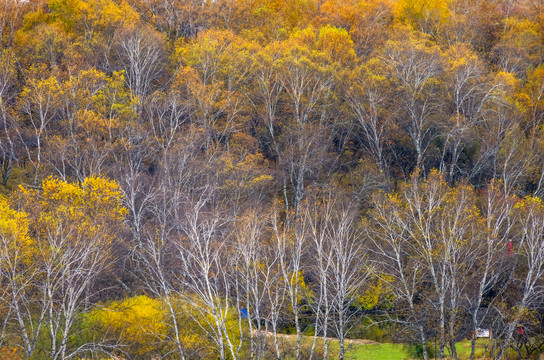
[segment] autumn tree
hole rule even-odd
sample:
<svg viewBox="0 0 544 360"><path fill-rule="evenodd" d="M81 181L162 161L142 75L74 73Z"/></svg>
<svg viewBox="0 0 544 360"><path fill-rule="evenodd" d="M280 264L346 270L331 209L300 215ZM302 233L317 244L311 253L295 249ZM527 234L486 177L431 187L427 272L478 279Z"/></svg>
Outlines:
<svg viewBox="0 0 544 360"><path fill-rule="evenodd" d="M339 340L339 359L343 359L346 355L346 337L353 324L359 320L357 314L353 307L367 282L369 275L369 269L363 250L364 246L362 230L357 223L357 212L352 208L353 204L332 198L332 193L328 193L307 208L304 216L308 224L308 243L312 245L314 252L310 257L310 269L314 270L316 283L314 292L315 322L313 351L318 334L322 334L324 345L324 358L327 358L328 342L327 337L333 333Z"/></svg>
<svg viewBox="0 0 544 360"><path fill-rule="evenodd" d="M43 79L37 78L29 78L19 97L18 108L22 116L20 119L22 123L21 129L27 130L29 134L21 134L27 157L33 167L33 184L37 184L39 179L40 171L43 166L43 154L49 127L54 120L56 120L61 106L60 99L60 86L57 78L53 77Z"/></svg>
<svg viewBox="0 0 544 360"><path fill-rule="evenodd" d="M483 220L475 206L474 192L469 186L459 185L450 189L440 173L433 171L426 180L420 179L416 173L402 189L399 195L378 195L375 199L375 214L373 218L375 229L373 233L377 259L383 262L382 272L395 279L392 290L406 302L410 313L409 324L419 331L420 340L424 350L424 357L428 358L427 349L428 310L435 312L440 357L444 359L446 342L449 338L450 348L455 345L456 331L456 318L461 307L460 303L468 286L465 282L470 278L464 271L471 271L469 265L481 256L481 237L483 226ZM420 288L422 279L429 284L427 289ZM402 260L406 255L410 258L409 262Z"/></svg>
<svg viewBox="0 0 544 360"><path fill-rule="evenodd" d="M465 295L468 302L468 307L472 320L472 331L475 331L489 318L492 306L483 306L484 302L491 304L501 299L500 294L504 292L509 284L504 279L506 274L512 270L508 259L510 255L508 247L515 235L514 228L516 216L513 210L517 199L510 194L504 194L503 189L500 183L492 182L486 190L483 199L481 213L485 220L485 226L483 230L483 242L478 252L474 254L480 265L476 270L476 275L471 279L472 285L467 286ZM471 343L471 359L475 357L476 345L476 340L474 336ZM490 295L488 291L495 287L495 296Z"/></svg>
<svg viewBox="0 0 544 360"><path fill-rule="evenodd" d="M394 5L393 10L396 17L412 26L416 30L432 36L436 36L447 21L450 14L449 7L450 3L449 1L427 0L419 0L417 1L399 1Z"/></svg>
<svg viewBox="0 0 544 360"><path fill-rule="evenodd" d="M53 179L44 180L41 191L21 187L10 200L12 207L27 211L28 215L13 213L7 224L14 221L23 221L19 240L13 238L8 242L6 236L2 246L5 252L4 274L8 276L11 302L10 307L17 337L14 343L24 350L25 356L31 357L38 351L45 351L52 359L64 359L91 351L108 351L108 346L100 340L75 346L73 340L78 331L77 324L79 317L96 294L96 284L102 273L110 264L112 252L125 211L120 202L120 191L114 182L98 178L88 178L80 186ZM18 249L14 249L15 241L23 241ZM25 249L30 249L22 263L22 257ZM47 342L37 342L45 336L49 338Z"/></svg>
<svg viewBox="0 0 544 360"><path fill-rule="evenodd" d="M359 0L347 1L328 0L321 5L320 10L323 18L322 22L346 29L354 43L354 48L358 55L363 56L367 56L377 47L387 40L388 34L381 30L388 25L392 18L393 3L388 1L364 1Z"/></svg>
<svg viewBox="0 0 544 360"><path fill-rule="evenodd" d="M303 261L308 223L304 219L302 216L298 216L296 210L290 209L287 210L285 220L280 220L279 214L275 214L272 224L274 233L275 249L277 251L283 286L285 290L284 296L290 310L289 314L294 324L296 335L295 356L296 360L301 358L302 344L302 330L301 317L302 303L307 287L304 278L304 272L306 265Z"/></svg>
<svg viewBox="0 0 544 360"><path fill-rule="evenodd" d="M371 155L379 171L386 171L388 165L386 158L386 142L390 125L391 115L387 112L386 108L388 104L387 99L390 91L388 80L378 59L372 59L368 63L356 68L348 79L346 86L349 86L346 96L349 104L353 112L358 130L357 135L366 150Z"/></svg>
<svg viewBox="0 0 544 360"><path fill-rule="evenodd" d="M497 358L502 358L506 349L510 344L516 328L521 318L527 311L531 311L542 300L542 287L541 280L544 270L544 255L542 243L544 227L543 207L540 198L527 197L526 199L517 203L514 210L518 212L519 220L516 227L516 232L519 236L518 240L514 243L520 260L519 264L522 271L519 278L521 282L521 291L516 298L511 316L508 318L503 341Z"/></svg>
<svg viewBox="0 0 544 360"><path fill-rule="evenodd" d="M0 345L16 343L17 339L12 332L12 324L22 320L14 317L15 313L21 315L20 308L24 303L25 291L31 289L36 273L34 269L29 263L36 255L33 248L35 244L29 235L29 221L28 216L25 212L14 210L3 196L0 200L0 281L2 288L0 295L0 312L2 316L0 339ZM34 337L30 338L23 332L22 347L28 352L32 353L36 344Z"/></svg>
<svg viewBox="0 0 544 360"><path fill-rule="evenodd" d="M441 100L439 94L443 69L442 54L436 46L430 45L426 42L424 37L418 37L417 33L409 33L403 38L388 41L384 47L383 61L385 61L388 67L396 88L395 94L399 96L397 122L402 129L409 135L416 153L416 160L414 165L418 168L425 168L426 157L430 149L432 141L436 133L436 118L441 110Z"/></svg>
<svg viewBox="0 0 544 360"><path fill-rule="evenodd" d="M455 174L460 172L462 164L458 164L464 151L472 146L474 140L474 124L481 120L482 111L492 92L487 83L482 80L487 73L481 59L465 45L459 43L451 46L447 54L448 58L448 64L446 72L447 84L447 94L450 105L449 114L449 119L445 119L442 130L444 139L440 168L446 173L449 181L453 181Z"/></svg>
<svg viewBox="0 0 544 360"><path fill-rule="evenodd" d="M165 46L165 40L162 35L151 28L142 28L135 26L133 27L124 29L119 35L114 50L119 66L118 70L123 70L127 84L133 95L139 97L140 102L143 102L148 93L153 89L152 87L164 70Z"/></svg>
<svg viewBox="0 0 544 360"><path fill-rule="evenodd" d="M18 158L19 153L18 148L20 143L17 134L17 125L13 118L11 111L15 97L16 76L15 63L16 59L12 51L4 50L0 56L0 113L2 134L0 137L1 170L2 174L2 184L6 186L14 165Z"/></svg>
<svg viewBox="0 0 544 360"><path fill-rule="evenodd" d="M138 11L143 19L158 28L167 35L169 39L176 39L182 37L192 37L197 35L201 31L205 29L207 17L211 15L211 7L214 5L198 0L193 0L182 3L175 1L138 0L131 3Z"/></svg>

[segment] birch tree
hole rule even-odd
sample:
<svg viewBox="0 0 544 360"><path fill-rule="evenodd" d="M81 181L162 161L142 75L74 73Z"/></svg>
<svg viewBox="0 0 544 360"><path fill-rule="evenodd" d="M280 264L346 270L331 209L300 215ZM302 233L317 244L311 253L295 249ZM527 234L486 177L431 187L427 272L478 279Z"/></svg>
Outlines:
<svg viewBox="0 0 544 360"><path fill-rule="evenodd" d="M539 198L528 197L522 201L518 202L515 207L515 211L519 213L519 220L517 227L518 241L514 243L516 247L519 258L519 266L523 270L519 279L521 282L521 291L514 304L513 312L508 322L505 336L498 355L499 359L503 358L505 350L509 346L515 331L523 314L539 305L544 295L544 288L541 280L544 273L544 206Z"/></svg>
<svg viewBox="0 0 544 360"><path fill-rule="evenodd" d="M440 85L440 77L443 73L442 54L438 48L427 45L424 38L417 38L415 34L408 34L406 37L395 41L391 40L387 42L384 48L383 60L388 66L397 87L396 92L399 96L402 107L397 115L398 123L406 132L412 141L416 154L416 167L423 169L426 156L436 131L434 118L440 109L440 97L438 93Z"/></svg>

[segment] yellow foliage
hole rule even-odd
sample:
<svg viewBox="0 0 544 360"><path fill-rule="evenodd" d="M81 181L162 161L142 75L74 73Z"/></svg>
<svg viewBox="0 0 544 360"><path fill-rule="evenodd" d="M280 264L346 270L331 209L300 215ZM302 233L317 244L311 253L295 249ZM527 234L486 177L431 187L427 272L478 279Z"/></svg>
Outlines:
<svg viewBox="0 0 544 360"><path fill-rule="evenodd" d="M416 30L418 30L428 34L435 34L440 29L440 25L446 22L450 16L450 12L449 7L453 0L398 0L393 6L393 11L395 18L410 25Z"/></svg>
<svg viewBox="0 0 544 360"><path fill-rule="evenodd" d="M27 83L23 89L19 97L20 104L19 105L25 113L32 116L49 109L49 111L59 106L63 92L56 77L52 76L44 79L34 78L28 79Z"/></svg>
<svg viewBox="0 0 544 360"><path fill-rule="evenodd" d="M402 20L413 18L419 19L423 19L431 17L436 17L443 21L449 16L449 6L452 0L398 0L394 5L393 9L395 17Z"/></svg>
<svg viewBox="0 0 544 360"><path fill-rule="evenodd" d="M11 208L8 202L4 197L0 196L0 237L5 246L0 247L0 260L6 255L3 251L11 250L20 251L33 244L32 241L28 234L29 224L28 215L24 212L17 211Z"/></svg>
<svg viewBox="0 0 544 360"><path fill-rule="evenodd" d="M175 56L182 66L191 67L197 71L204 84L208 84L219 81L230 84L234 82L243 82L245 79L245 70L249 68L253 61L253 55L258 49L257 45L238 36L231 31L221 30L209 30L200 33L194 41L187 43L179 41L175 51Z"/></svg>
<svg viewBox="0 0 544 360"><path fill-rule="evenodd" d="M515 76L514 74L506 72L501 71L496 74L495 79L496 83L500 83L507 87L508 88L514 88L519 85L519 81Z"/></svg>
<svg viewBox="0 0 544 360"><path fill-rule="evenodd" d="M240 192L245 196L253 192L261 189L268 184L272 182L273 177L267 174L263 173L267 167L267 163L262 154L257 153L255 154L246 154L241 160L236 160L230 156L226 155L222 157L222 167L221 171L227 178L225 185L225 190L228 192Z"/></svg>
<svg viewBox="0 0 544 360"><path fill-rule="evenodd" d="M526 214L522 217L526 217L530 213L540 213L544 214L544 204L542 200L537 196L528 196L522 200L517 202L514 208L521 212L521 213Z"/></svg>
<svg viewBox="0 0 544 360"><path fill-rule="evenodd" d="M0 274L5 274L15 270L18 274L17 277L3 283L4 288L0 290L0 297L5 296L9 297L10 283L13 282L26 281L25 275L27 270L30 272L34 261L39 252L36 248L34 239L30 235L30 222L27 213L13 209L8 200L0 195ZM0 315L6 309L2 308L6 300L9 305L9 298L0 298Z"/></svg>
<svg viewBox="0 0 544 360"><path fill-rule="evenodd" d="M478 64L479 59L476 53L466 44L461 43L459 44L454 44L447 50L446 54L448 58L450 71L454 73L463 69L473 64Z"/></svg>
<svg viewBox="0 0 544 360"><path fill-rule="evenodd" d="M184 350L199 358L214 358L211 350L214 346L204 330L216 322L211 315L211 310L202 312L194 308L195 304L203 309L207 307L196 297L191 297L182 300L179 296L170 296L168 300L161 298L152 298L143 295L109 303L89 312L85 317L86 326L99 329L117 338L125 345L124 352L138 358L147 358L168 353L176 347L174 340L174 315L178 327L179 340ZM234 309L230 309L227 316L222 319L228 332L233 334L232 339L239 337L239 330L238 318ZM168 310L172 309L175 315Z"/></svg>
<svg viewBox="0 0 544 360"><path fill-rule="evenodd" d="M309 21L311 16L318 8L317 1L313 0L283 0L283 7L282 11L283 15L284 23L289 29L300 28L305 26Z"/></svg>
<svg viewBox="0 0 544 360"><path fill-rule="evenodd" d="M94 135L102 139L106 139L111 132L117 133L117 131L120 127L118 120L114 118L109 120L91 110L86 111L81 111L76 115L76 119L81 126L85 131L85 135L89 138Z"/></svg>
<svg viewBox="0 0 544 360"><path fill-rule="evenodd" d="M513 17L508 17L503 21L506 32L503 39L503 42L507 42L529 51L540 45L541 37L539 33L539 29L540 25L536 22L526 19L520 19Z"/></svg>
<svg viewBox="0 0 544 360"><path fill-rule="evenodd" d="M316 33L314 27L309 27L301 30L296 30L291 34L289 38L289 42L291 46L312 47L315 43L317 39Z"/></svg>
<svg viewBox="0 0 544 360"><path fill-rule="evenodd" d="M113 181L96 177L88 177L81 184L71 183L53 178L49 178L43 181L41 192L21 185L14 195L12 200L32 215L30 225L35 232L43 234L57 234L59 230L63 228L63 235L68 242L66 246L92 246L103 248L110 246L127 212L121 203L122 194L117 184Z"/></svg>
<svg viewBox="0 0 544 360"><path fill-rule="evenodd" d="M74 103L80 109L86 109L94 105L94 103L98 100L97 95L99 95L104 87L112 80L106 76L103 72L93 69L91 70L84 70L78 73L77 76L72 76L61 85L62 90L65 95L67 100Z"/></svg>
<svg viewBox="0 0 544 360"><path fill-rule="evenodd" d="M542 95L544 91L544 66L541 65L535 68L529 68L527 71L527 77L524 86L516 93L516 104L517 108L528 116L528 120L533 122L534 125L541 124L541 115L544 110L544 98Z"/></svg>
<svg viewBox="0 0 544 360"><path fill-rule="evenodd" d="M121 202L122 194L118 185L116 182L102 178L93 176L85 179L81 186L83 193L85 205L88 211L91 211L95 216L100 214L105 215L110 219L120 221L128 214L128 210L122 206Z"/></svg>
<svg viewBox="0 0 544 360"><path fill-rule="evenodd" d="M114 71L111 77L107 77L107 84L93 95L93 107L96 112L107 115L107 120L113 120L119 123L119 125L129 122L137 118L136 109L141 100L136 97L125 87L123 71Z"/></svg>
<svg viewBox="0 0 544 360"><path fill-rule="evenodd" d="M393 276L383 275L383 274L373 278L363 295L358 298L359 303L367 310L374 308L378 303L381 297L382 297L388 293L387 284L393 281Z"/></svg>
<svg viewBox="0 0 544 360"><path fill-rule="evenodd" d="M111 31L125 24L136 24L139 20L139 15L124 1L117 2L110 0L49 0L49 8L51 12L50 18L59 23L64 27L66 31L73 31L80 32L88 38L91 38L96 33L107 31Z"/></svg>
<svg viewBox="0 0 544 360"><path fill-rule="evenodd" d="M331 59L342 64L352 63L356 60L356 56L352 39L345 29L337 28L328 25L319 29L319 36L316 44L318 49L323 52Z"/></svg>
<svg viewBox="0 0 544 360"><path fill-rule="evenodd" d="M155 349L157 341L168 335L168 328L165 317L165 313L161 301L157 299L152 299L143 295L137 297L129 298L123 301L114 302L102 308L94 310L87 315L87 321L98 325L106 331L110 331L118 335L122 342L129 345L132 352L138 355L143 355Z"/></svg>

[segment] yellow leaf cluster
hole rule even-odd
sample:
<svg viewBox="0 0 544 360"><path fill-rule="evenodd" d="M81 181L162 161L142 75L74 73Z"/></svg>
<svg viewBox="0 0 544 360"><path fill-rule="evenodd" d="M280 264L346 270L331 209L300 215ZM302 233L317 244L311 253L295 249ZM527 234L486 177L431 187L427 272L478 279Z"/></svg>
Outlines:
<svg viewBox="0 0 544 360"><path fill-rule="evenodd" d="M4 197L0 196L0 237L7 246L2 248L0 251L10 248L14 250L21 249L33 244L32 241L28 234L29 228L29 223L28 214L14 210L10 206L8 202Z"/></svg>
<svg viewBox="0 0 544 360"><path fill-rule="evenodd" d="M168 328L165 319L165 314L160 300L150 298L144 295L131 298L125 300L112 303L102 308L93 311L87 315L87 321L98 325L106 331L112 332L118 335L120 339L126 344L130 344L131 349L138 355L144 355L156 348L155 343L162 337L168 335Z"/></svg>

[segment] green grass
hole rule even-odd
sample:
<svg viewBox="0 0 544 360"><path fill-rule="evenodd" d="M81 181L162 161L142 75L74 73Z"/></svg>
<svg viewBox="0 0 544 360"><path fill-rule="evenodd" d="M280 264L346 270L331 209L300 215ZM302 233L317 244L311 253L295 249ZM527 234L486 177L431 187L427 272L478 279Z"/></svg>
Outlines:
<svg viewBox="0 0 544 360"><path fill-rule="evenodd" d="M405 345L401 344L382 343L374 345L357 345L349 354L351 359L358 360L384 360L388 359L395 360L408 359L409 355ZM470 357L471 347L471 340L466 340L456 344L456 347L459 359L467 359ZM475 355L476 358L483 356L484 346L488 339L481 339L477 341L477 345Z"/></svg>
<svg viewBox="0 0 544 360"><path fill-rule="evenodd" d="M471 349L471 340L466 340L456 344L456 348L458 355L458 359L467 359L470 357ZM477 358L482 357L484 352L484 348L489 339L478 339L476 343L475 356Z"/></svg>
<svg viewBox="0 0 544 360"><path fill-rule="evenodd" d="M407 347L403 344L383 343L359 345L348 344L348 348L346 354L346 359L357 360L398 360L409 359L409 355ZM471 343L469 339L456 344L458 358L462 360L469 359L471 348ZM332 339L329 346L329 354L332 359L337 357L338 349L338 341ZM475 356L477 358L482 356L485 344L488 339L478 339ZM311 337L304 337L303 342L303 348L309 349L311 342ZM322 348L322 342L318 341L317 347L318 353ZM288 340L293 341L294 337Z"/></svg>
<svg viewBox="0 0 544 360"><path fill-rule="evenodd" d="M359 345L352 351L348 354L349 358L357 360L398 360L407 359L408 355L403 346L398 344L382 343L381 344L369 345Z"/></svg>

